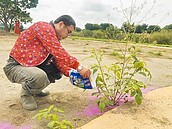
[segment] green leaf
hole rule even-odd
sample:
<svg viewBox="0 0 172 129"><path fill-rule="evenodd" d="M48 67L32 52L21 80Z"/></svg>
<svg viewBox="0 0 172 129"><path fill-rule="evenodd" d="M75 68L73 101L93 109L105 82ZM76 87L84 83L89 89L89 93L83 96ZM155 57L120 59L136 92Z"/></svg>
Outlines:
<svg viewBox="0 0 172 129"><path fill-rule="evenodd" d="M67 126L71 129L73 128L73 126L71 122L66 120L62 120L62 123Z"/></svg>
<svg viewBox="0 0 172 129"><path fill-rule="evenodd" d="M58 108L57 107L54 111L62 113L65 111L63 110Z"/></svg>
<svg viewBox="0 0 172 129"><path fill-rule="evenodd" d="M36 119L34 118L38 117L39 114L36 114L35 117L34 115L32 119Z"/></svg>
<svg viewBox="0 0 172 129"><path fill-rule="evenodd" d="M55 127L53 129L55 128L56 129L56 128L59 129L59 128L61 124L61 122L59 121L54 121L55 123Z"/></svg>
<svg viewBox="0 0 172 129"><path fill-rule="evenodd" d="M131 56L135 61L135 62L139 61L135 54L132 54Z"/></svg>
<svg viewBox="0 0 172 129"><path fill-rule="evenodd" d="M39 111L39 113L46 112L49 110L46 108L44 109Z"/></svg>
<svg viewBox="0 0 172 129"><path fill-rule="evenodd" d="M47 113L48 112L50 112L54 107L54 105L53 105L49 106Z"/></svg>
<svg viewBox="0 0 172 129"><path fill-rule="evenodd" d="M100 102L98 105L99 108L102 113L105 107L105 103Z"/></svg>
<svg viewBox="0 0 172 129"><path fill-rule="evenodd" d="M136 103L139 105L142 103L142 97L140 95L136 95L135 98Z"/></svg>
<svg viewBox="0 0 172 129"><path fill-rule="evenodd" d="M142 97L142 91L139 89L136 90L136 91L138 95Z"/></svg>
<svg viewBox="0 0 172 129"><path fill-rule="evenodd" d="M125 90L126 92L130 90L132 88L130 87L126 87Z"/></svg>
<svg viewBox="0 0 172 129"><path fill-rule="evenodd" d="M46 117L46 120L51 120L52 119L52 115L54 114L50 114L46 115L45 119Z"/></svg>
<svg viewBox="0 0 172 129"><path fill-rule="evenodd" d="M110 105L110 101L107 99L106 98L104 102L106 106L109 105ZM112 93L109 93L109 97L111 94Z"/></svg>
<svg viewBox="0 0 172 129"><path fill-rule="evenodd" d="M133 85L133 87L136 91L139 87L138 85Z"/></svg>
<svg viewBox="0 0 172 129"><path fill-rule="evenodd" d="M42 112L42 117L46 118L47 120L48 118L48 112L44 112L43 114Z"/></svg>
<svg viewBox="0 0 172 129"><path fill-rule="evenodd" d="M62 124L61 124L59 129L67 129L67 126Z"/></svg>
<svg viewBox="0 0 172 129"><path fill-rule="evenodd" d="M91 67L91 69L98 68L100 67L96 64L93 64Z"/></svg>
<svg viewBox="0 0 172 129"><path fill-rule="evenodd" d="M93 96L99 94L99 92L93 92L91 95Z"/></svg>
<svg viewBox="0 0 172 129"><path fill-rule="evenodd" d="M147 76L145 72L140 72L138 73L146 77Z"/></svg>
<svg viewBox="0 0 172 129"><path fill-rule="evenodd" d="M55 114L52 114L51 119L53 121L58 121L59 117Z"/></svg>
<svg viewBox="0 0 172 129"><path fill-rule="evenodd" d="M103 82L103 79L99 76L97 76L96 81L96 82L100 82L98 81Z"/></svg>
<svg viewBox="0 0 172 129"><path fill-rule="evenodd" d="M107 77L111 76L107 73L105 73L103 74Z"/></svg>
<svg viewBox="0 0 172 129"><path fill-rule="evenodd" d="M120 79L121 77L121 73L118 71L116 74L117 78Z"/></svg>
<svg viewBox="0 0 172 129"><path fill-rule="evenodd" d="M131 91L130 96L132 97L137 93L135 91Z"/></svg>
<svg viewBox="0 0 172 129"><path fill-rule="evenodd" d="M42 118L42 116L40 115L38 115L38 120L39 122Z"/></svg>
<svg viewBox="0 0 172 129"><path fill-rule="evenodd" d="M147 77L148 75L151 80L152 76L149 70L145 68L142 69L146 72L144 73L147 73Z"/></svg>
<svg viewBox="0 0 172 129"><path fill-rule="evenodd" d="M42 112L44 113L39 113L34 116L33 118L36 118L36 116L39 122L43 117L46 118L47 114L46 112ZM43 115L46 114L46 116Z"/></svg>
<svg viewBox="0 0 172 129"><path fill-rule="evenodd" d="M136 68L136 72L143 70L142 69L142 67L138 67L140 68Z"/></svg>
<svg viewBox="0 0 172 129"><path fill-rule="evenodd" d="M50 129L54 127L55 123L55 121L52 121L48 123L47 126L47 127L51 128Z"/></svg>
<svg viewBox="0 0 172 129"><path fill-rule="evenodd" d="M137 85L141 88L143 88L141 87L146 88L146 86L143 82L139 81L138 80Z"/></svg>
<svg viewBox="0 0 172 129"><path fill-rule="evenodd" d="M103 84L98 82L96 85L97 87L102 88L106 85Z"/></svg>
<svg viewBox="0 0 172 129"><path fill-rule="evenodd" d="M144 63L142 62L135 62L134 65L135 69L136 68L144 67Z"/></svg>
<svg viewBox="0 0 172 129"><path fill-rule="evenodd" d="M98 70L98 68L94 68L93 70L93 74L95 74Z"/></svg>
<svg viewBox="0 0 172 129"><path fill-rule="evenodd" d="M132 51L132 49L135 50L137 48L134 46L132 46L128 48L128 51Z"/></svg>

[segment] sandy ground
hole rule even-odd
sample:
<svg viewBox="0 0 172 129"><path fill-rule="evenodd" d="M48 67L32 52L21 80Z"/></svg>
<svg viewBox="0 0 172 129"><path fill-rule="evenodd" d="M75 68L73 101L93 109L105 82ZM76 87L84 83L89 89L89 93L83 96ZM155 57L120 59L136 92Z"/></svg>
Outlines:
<svg viewBox="0 0 172 129"><path fill-rule="evenodd" d="M5 64L8 57L10 51L17 37L15 36L2 36L1 34L0 39L0 90L1 94L0 107L0 129L4 129L3 126L9 126L8 129L12 129L16 126L25 129L45 129L45 122L39 122L38 123L36 119L32 119L35 114L40 110L45 108L53 104L57 107L64 109L65 113L60 116L63 118L72 121L74 128L80 127L84 125L83 129L102 129L98 126L94 127L93 123L99 124L101 119L106 122L107 121L109 129L112 129L125 127L125 129L141 129L145 128L164 129L170 129L170 126L172 126L172 119L170 115L172 112L172 102L171 98L172 88L169 86L172 86L172 49L168 48L147 47L146 45L139 46L140 52L140 58L142 58L146 61L147 65L153 76L151 82L141 78L148 86L149 89L158 89L145 94L144 95L143 104L140 106L136 106L134 102L130 102L124 105L114 109L108 112L103 115L99 112L95 110L90 111L88 107L91 105L95 106L95 98L90 96L91 90L84 91L71 85L69 81L69 78L65 77L53 84L52 84L46 88L51 91L51 95L44 98L35 98L38 103L38 109L34 111L27 111L22 108L20 101L20 92L21 86L18 84L14 84L8 81L4 74L2 69ZM103 49L105 53L110 51L112 47L117 47L114 43L106 43L95 41L87 41L73 40L69 39L62 42L63 45L70 54L78 58L81 62L89 67L93 62L93 60L81 60L90 54L89 50L94 47L95 48ZM110 64L114 61L112 57L106 56L105 59L106 64ZM155 54L149 54L153 52L160 52L162 56L158 56Z"/></svg>
<svg viewBox="0 0 172 129"><path fill-rule="evenodd" d="M129 102L122 106L121 106L109 111L103 115L97 118L80 128L78 129L172 129L172 114L171 116L172 108L172 99L171 101L172 96L171 91L172 91L172 87L165 87L167 88L163 88L152 91L146 94L144 97L143 103L139 106L132 102Z"/></svg>

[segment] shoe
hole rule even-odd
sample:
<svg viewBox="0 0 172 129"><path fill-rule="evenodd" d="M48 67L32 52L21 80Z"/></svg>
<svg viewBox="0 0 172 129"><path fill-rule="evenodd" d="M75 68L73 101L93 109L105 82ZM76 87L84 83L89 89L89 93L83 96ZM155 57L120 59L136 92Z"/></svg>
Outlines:
<svg viewBox="0 0 172 129"><path fill-rule="evenodd" d="M33 110L37 109L37 104L33 97L34 96L28 95L22 95L21 97L22 105L24 109L32 111Z"/></svg>
<svg viewBox="0 0 172 129"><path fill-rule="evenodd" d="M50 93L50 92L46 90L42 90L40 93L36 94L35 95L35 96L42 97L48 96Z"/></svg>

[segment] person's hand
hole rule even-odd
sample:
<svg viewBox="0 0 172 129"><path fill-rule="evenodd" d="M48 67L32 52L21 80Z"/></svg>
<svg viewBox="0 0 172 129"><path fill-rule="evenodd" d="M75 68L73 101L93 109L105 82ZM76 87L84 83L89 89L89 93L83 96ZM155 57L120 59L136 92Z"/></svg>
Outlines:
<svg viewBox="0 0 172 129"><path fill-rule="evenodd" d="M89 78L91 74L91 73L90 69L87 68L83 66L82 70L78 72L82 75L83 78Z"/></svg>

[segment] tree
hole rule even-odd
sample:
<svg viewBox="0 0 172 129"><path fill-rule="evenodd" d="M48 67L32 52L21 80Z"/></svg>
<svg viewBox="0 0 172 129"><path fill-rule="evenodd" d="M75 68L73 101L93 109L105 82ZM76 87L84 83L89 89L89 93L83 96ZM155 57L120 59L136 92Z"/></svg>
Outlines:
<svg viewBox="0 0 172 129"><path fill-rule="evenodd" d="M101 27L97 24L86 23L88 24L85 25L85 29L90 30L99 30L100 28Z"/></svg>
<svg viewBox="0 0 172 129"><path fill-rule="evenodd" d="M82 31L82 29L78 27L76 27L76 31L78 32Z"/></svg>
<svg viewBox="0 0 172 129"><path fill-rule="evenodd" d="M136 28L135 33L142 33L146 31L148 26L147 24L143 24L141 25L137 25Z"/></svg>
<svg viewBox="0 0 172 129"><path fill-rule="evenodd" d="M105 23L101 23L100 25L100 29L105 30L113 24Z"/></svg>
<svg viewBox="0 0 172 129"><path fill-rule="evenodd" d="M32 18L30 17L30 13L27 12L27 9L34 8L37 6L38 2L38 0L0 0L0 23L4 24L5 30L6 31L10 31L12 28L14 24L15 20L19 20L22 23L27 23L32 21Z"/></svg>
<svg viewBox="0 0 172 129"><path fill-rule="evenodd" d="M134 33L135 31L135 27L133 22L132 24L129 22L124 22L121 29L126 33Z"/></svg>
<svg viewBox="0 0 172 129"><path fill-rule="evenodd" d="M147 29L148 34L149 33L156 32L161 30L160 26L156 25L149 25Z"/></svg>
<svg viewBox="0 0 172 129"><path fill-rule="evenodd" d="M164 28L164 29L171 30L172 30L172 24L168 25L167 24Z"/></svg>
<svg viewBox="0 0 172 129"><path fill-rule="evenodd" d="M117 28L119 27L114 26L111 24L110 26L106 28L106 37L109 39L116 39L117 37L120 33L120 29Z"/></svg>

